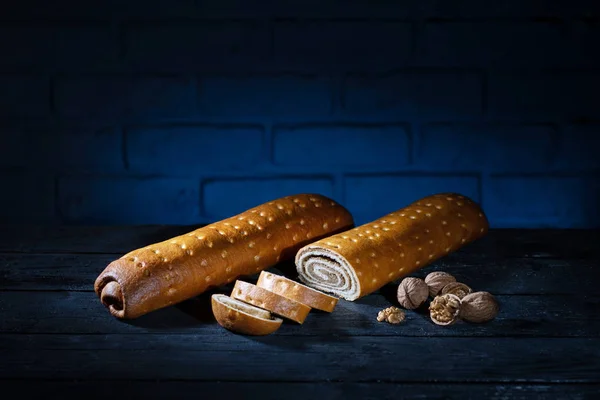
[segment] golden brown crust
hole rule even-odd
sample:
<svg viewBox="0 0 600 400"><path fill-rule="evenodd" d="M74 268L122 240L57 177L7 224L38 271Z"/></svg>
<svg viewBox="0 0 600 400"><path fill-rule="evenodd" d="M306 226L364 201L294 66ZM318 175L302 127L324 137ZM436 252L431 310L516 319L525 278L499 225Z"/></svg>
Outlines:
<svg viewBox="0 0 600 400"><path fill-rule="evenodd" d="M339 299L335 297L326 294L282 276L271 273L266 271L262 271L257 282L257 286L271 291L275 293L306 305L312 308L328 312L332 312L337 304Z"/></svg>
<svg viewBox="0 0 600 400"><path fill-rule="evenodd" d="M279 329L283 321L281 318L270 318L270 313L266 311L248 304L235 304L239 301L222 294L216 294L211 296L211 302L213 314L217 322L224 328L236 333L251 335L267 335L272 333Z"/></svg>
<svg viewBox="0 0 600 400"><path fill-rule="evenodd" d="M303 304L247 282L237 280L231 295L231 297L264 309L282 317L289 319L302 324L311 310L309 306Z"/></svg>
<svg viewBox="0 0 600 400"><path fill-rule="evenodd" d="M241 276L254 274L279 262L292 258L298 249L311 242L334 233L346 230L353 226L353 218L346 209L327 197L315 194L299 194L278 199L250 209L240 214L168 240L137 249L110 263L95 281L95 291L111 314L119 318L135 318L154 310L172 305L195 296L214 286L226 284Z"/></svg>
<svg viewBox="0 0 600 400"><path fill-rule="evenodd" d="M386 284L403 277L460 248L486 234L488 230L488 220L479 206L469 198L455 193L443 193L426 197L406 207L372 222L312 243L299 250L296 256L296 265L300 280L314 288L343 297L348 300L355 300L377 290Z"/></svg>

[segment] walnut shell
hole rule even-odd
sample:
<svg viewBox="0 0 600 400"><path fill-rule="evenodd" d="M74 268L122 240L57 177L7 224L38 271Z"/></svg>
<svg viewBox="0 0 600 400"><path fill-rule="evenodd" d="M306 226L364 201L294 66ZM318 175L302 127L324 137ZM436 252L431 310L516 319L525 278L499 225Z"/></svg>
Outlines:
<svg viewBox="0 0 600 400"><path fill-rule="evenodd" d="M441 292L442 295L449 293L453 294L462 299L468 294L472 293L472 289L468 286L462 283L458 282L452 282L446 285L445 285Z"/></svg>
<svg viewBox="0 0 600 400"><path fill-rule="evenodd" d="M461 309L461 299L455 295L449 293L443 295L437 296L432 300L429 307L430 313L430 317L435 324L445 326L453 324L459 317Z"/></svg>
<svg viewBox="0 0 600 400"><path fill-rule="evenodd" d="M419 278L411 277L407 277L402 280L399 285L397 291L397 298L400 305L407 309L415 309L421 306L427 299L429 295L429 289L425 281Z"/></svg>
<svg viewBox="0 0 600 400"><path fill-rule="evenodd" d="M460 318L466 321L476 323L480 323L489 321L495 318L499 311L499 305L494 296L487 292L475 292L465 296L462 300Z"/></svg>
<svg viewBox="0 0 600 400"><path fill-rule="evenodd" d="M429 293L431 297L437 296L443 288L443 287L452 282L456 281L455 277L445 272L440 271L436 271L428 274L425 278L425 282L429 289Z"/></svg>

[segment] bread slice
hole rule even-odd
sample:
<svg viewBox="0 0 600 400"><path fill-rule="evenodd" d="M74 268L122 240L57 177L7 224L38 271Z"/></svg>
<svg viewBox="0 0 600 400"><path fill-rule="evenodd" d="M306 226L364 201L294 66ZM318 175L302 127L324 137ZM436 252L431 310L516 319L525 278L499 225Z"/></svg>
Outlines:
<svg viewBox="0 0 600 400"><path fill-rule="evenodd" d="M280 316L302 324L310 311L310 307L294 300L289 299L285 297L250 283L238 280L235 285L231 294L231 297L253 305L269 311Z"/></svg>
<svg viewBox="0 0 600 400"><path fill-rule="evenodd" d="M219 325L233 332L250 335L267 335L272 333L279 329L283 321L282 319L272 317L271 313L266 310L259 308L227 296L223 294L215 294L211 296L211 301L213 313Z"/></svg>
<svg viewBox="0 0 600 400"><path fill-rule="evenodd" d="M257 282L257 286L268 290L292 300L302 303L312 308L328 312L332 312L338 302L338 298L331 296L282 276L271 273L266 271L262 271Z"/></svg>

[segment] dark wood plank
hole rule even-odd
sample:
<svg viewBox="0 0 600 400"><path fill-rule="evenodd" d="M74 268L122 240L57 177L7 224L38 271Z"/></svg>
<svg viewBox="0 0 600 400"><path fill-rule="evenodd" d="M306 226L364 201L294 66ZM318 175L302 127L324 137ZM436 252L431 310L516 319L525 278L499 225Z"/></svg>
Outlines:
<svg viewBox="0 0 600 400"><path fill-rule="evenodd" d="M600 338L483 338L381 337L365 336L343 337L332 334L312 337L283 336L252 337L224 334L222 335L162 335L152 334L130 335L2 335L1 350L0 379L36 378L53 379L172 379L209 381L220 380L243 381L345 381L430 382L555 382L600 383Z"/></svg>
<svg viewBox="0 0 600 400"><path fill-rule="evenodd" d="M495 321L484 324L458 323L450 327L441 327L431 323L426 310L406 311L407 321L399 326L376 322L377 312L391 304L393 300L380 295L372 295L355 302L341 301L335 311L330 314L313 310L303 325L286 323L273 335L290 336L310 336L331 335L346 336L363 335L386 336L434 336L494 337L502 336L523 337L600 337L600 319L597 314L600 304L600 297L555 296L498 296L502 309ZM208 294L178 306L159 310L134 320L122 321L110 316L92 292L4 292L0 298L0 307L3 311L3 317L0 321L0 332L21 333L121 333L125 334L146 333L172 333L219 336L227 333L214 321Z"/></svg>
<svg viewBox="0 0 600 400"><path fill-rule="evenodd" d="M100 380L75 382L67 381L24 381L0 381L3 389L8 393L18 393L21 398L57 398L66 396L79 399L103 399L112 398L116 392L123 398L131 397L148 399L157 398L179 399L202 398L220 398L224 396L235 399L259 398L263 400L302 400L320 398L331 400L365 399L380 400L414 399L507 400L520 400L529 399L544 400L571 399L576 400L597 399L600 392L600 384L481 384L477 383L465 384L412 384L379 382L375 383L341 383L335 382L321 383L238 382L150 381L104 381Z"/></svg>
<svg viewBox="0 0 600 400"><path fill-rule="evenodd" d="M599 262L594 260L563 260L524 258L481 261L468 260L464 261L441 260L416 272L414 276L423 277L431 271L442 270L453 274L460 280L479 290L486 290L496 294L553 294L592 293L596 291L600 277ZM93 290L93 284L96 278L109 262L119 257L120 255L98 254L10 254L0 254L0 290ZM296 279L294 266L288 263L279 265L271 270Z"/></svg>
<svg viewBox="0 0 600 400"><path fill-rule="evenodd" d="M190 231L200 226L42 226L0 225L0 252L17 252L94 253L125 253L136 248L167 239ZM600 230L580 230L534 229L530 230L516 229L492 229L488 235L457 252L471 257L498 258L514 257L557 258L573 259L580 258L600 258L600 250L597 245L600 240Z"/></svg>
<svg viewBox="0 0 600 400"><path fill-rule="evenodd" d="M12 289L21 290L93 290L94 281L99 274L110 262L119 257L118 255L100 254L26 254L6 253L0 255L0 290Z"/></svg>

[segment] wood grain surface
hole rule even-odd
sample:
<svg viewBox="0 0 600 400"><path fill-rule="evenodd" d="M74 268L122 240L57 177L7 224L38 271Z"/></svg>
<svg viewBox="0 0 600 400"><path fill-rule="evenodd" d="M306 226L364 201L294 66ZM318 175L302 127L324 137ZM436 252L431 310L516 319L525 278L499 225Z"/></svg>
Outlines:
<svg viewBox="0 0 600 400"><path fill-rule="evenodd" d="M426 310L408 311L405 323L396 326L375 321L378 310L396 304L394 283L354 303L341 300L333 314L312 311L302 326L286 322L274 335L256 338L232 334L216 324L210 311L209 298L212 293L228 293L233 285L224 286L185 302L124 323L110 316L93 293L93 280L110 261L132 249L190 231L196 227L151 226L133 227L42 227L0 226L0 382L5 390L29 397L105 398L116 393L128 398L186 398L199 395L250 398L260 392L262 399L303 399L314 397L338 399L358 398L365 399L598 399L600 391L600 295L597 290L600 273L600 234L596 231L574 230L493 230L482 239L414 274L421 277L434 270L447 271L475 289L495 293L502 308L496 320L486 324L459 323L450 327L440 327L430 322ZM295 278L293 264L280 264L271 271ZM256 275L244 278L254 283Z"/></svg>

